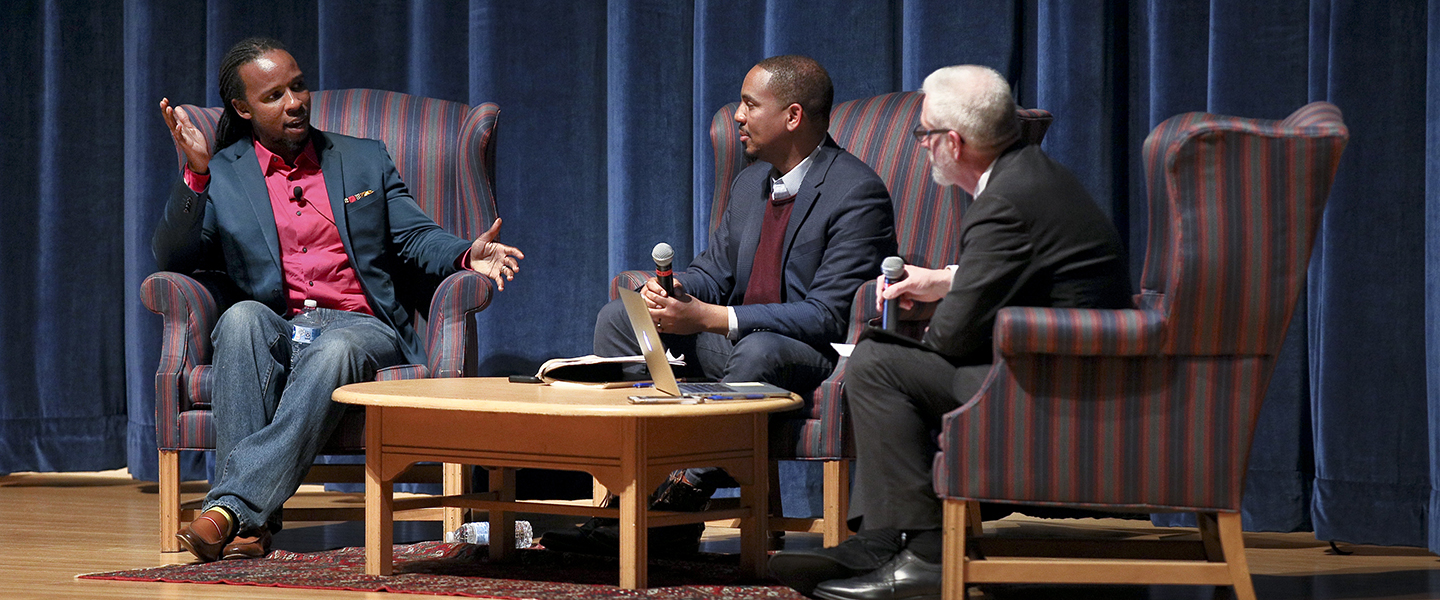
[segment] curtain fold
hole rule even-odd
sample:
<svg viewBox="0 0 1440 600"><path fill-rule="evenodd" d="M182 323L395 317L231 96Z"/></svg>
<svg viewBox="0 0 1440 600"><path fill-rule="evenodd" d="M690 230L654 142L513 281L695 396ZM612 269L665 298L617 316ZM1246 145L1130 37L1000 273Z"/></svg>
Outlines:
<svg viewBox="0 0 1440 600"><path fill-rule="evenodd" d="M1315 530L1320 539L1440 547L1440 413L1440 286L1440 117L1440 1L1286 0L1258 3L1241 0L892 0L884 2L794 0L427 1L423 0L244 2L18 0L4 4L0 150L12 196L0 233L0 340L0 472L128 467L139 478L154 478L153 384L160 324L138 301L139 282L155 268L148 244L177 164L156 105L160 100L218 106L216 65L226 48L247 35L270 35L287 43L314 89L370 87L500 107L497 193L504 240L527 251L520 275L478 319L483 375L529 372L547 357L586 354L608 281L618 270L647 268L653 243L669 241L682 268L707 244L714 166L707 129L716 108L737 99L743 74L765 55L802 52L822 61L836 82L836 102L917 87L935 67L968 62L993 66L1013 80L1020 104L1056 114L1045 149L1076 172L1127 239L1136 274L1144 257L1147 201L1139 149L1152 126L1186 110L1278 119L1311 100L1329 100L1343 109L1351 135L1312 262L1308 294L1290 327L1251 453L1244 514L1247 529ZM198 456L188 458L187 476L204 476Z"/></svg>

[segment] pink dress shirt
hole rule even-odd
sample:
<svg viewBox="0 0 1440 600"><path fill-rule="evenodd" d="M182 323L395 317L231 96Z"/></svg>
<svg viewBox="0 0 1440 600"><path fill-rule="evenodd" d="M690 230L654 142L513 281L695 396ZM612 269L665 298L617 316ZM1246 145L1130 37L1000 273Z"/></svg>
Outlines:
<svg viewBox="0 0 1440 600"><path fill-rule="evenodd" d="M306 299L315 299L320 307L373 314L357 275L350 264L334 220L327 189L313 144L307 144L293 166L255 141L254 148L262 170L276 224L290 315L298 313ZM209 184L209 175L195 174L186 167L185 181L198 194Z"/></svg>

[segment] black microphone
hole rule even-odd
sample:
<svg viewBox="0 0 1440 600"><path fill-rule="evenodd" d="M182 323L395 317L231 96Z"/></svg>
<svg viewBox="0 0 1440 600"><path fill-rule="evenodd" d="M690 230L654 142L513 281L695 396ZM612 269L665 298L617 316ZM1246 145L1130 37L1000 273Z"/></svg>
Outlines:
<svg viewBox="0 0 1440 600"><path fill-rule="evenodd" d="M308 203L303 194L303 189L299 186L295 186L293 189L293 199L299 207L304 208ZM333 225L336 223L332 219L316 208L316 213L324 219Z"/></svg>
<svg viewBox="0 0 1440 600"><path fill-rule="evenodd" d="M668 243L660 242L652 249L652 257L656 266L655 274L657 281L668 296L673 296L673 276L672 265L674 254L672 247Z"/></svg>
<svg viewBox="0 0 1440 600"><path fill-rule="evenodd" d="M882 273L887 287L903 280L906 276L904 259L898 256L886 257L882 262ZM900 308L898 298L886 299L882 308L881 322L882 328L891 331L897 331L898 325Z"/></svg>

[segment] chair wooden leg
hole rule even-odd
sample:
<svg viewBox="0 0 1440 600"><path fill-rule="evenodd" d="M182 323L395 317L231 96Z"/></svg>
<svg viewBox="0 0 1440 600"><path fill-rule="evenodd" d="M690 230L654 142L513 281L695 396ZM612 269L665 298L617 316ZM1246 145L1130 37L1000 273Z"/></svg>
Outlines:
<svg viewBox="0 0 1440 600"><path fill-rule="evenodd" d="M1216 515L1219 539L1230 574L1236 600L1256 600L1244 548L1241 515L1237 512L1222 512Z"/></svg>
<svg viewBox="0 0 1440 600"><path fill-rule="evenodd" d="M849 463L845 460L823 462L823 546L834 547L844 541L850 534L847 526L849 494Z"/></svg>
<svg viewBox="0 0 1440 600"><path fill-rule="evenodd" d="M967 534L970 536L979 536L983 534L983 526L979 501L965 501L966 506L967 522L966 520Z"/></svg>
<svg viewBox="0 0 1440 600"><path fill-rule="evenodd" d="M178 552L182 549L176 536L181 526L180 519L181 489L179 467L179 451L159 450L158 485L160 532L160 552Z"/></svg>
<svg viewBox="0 0 1440 600"><path fill-rule="evenodd" d="M945 499L943 509L943 527L942 568L943 578L941 599L946 600L962 600L966 599L965 578L965 571L967 536L972 526L972 520L978 517L978 506L972 506L974 503L956 499ZM970 516L972 512L976 513L975 517Z"/></svg>

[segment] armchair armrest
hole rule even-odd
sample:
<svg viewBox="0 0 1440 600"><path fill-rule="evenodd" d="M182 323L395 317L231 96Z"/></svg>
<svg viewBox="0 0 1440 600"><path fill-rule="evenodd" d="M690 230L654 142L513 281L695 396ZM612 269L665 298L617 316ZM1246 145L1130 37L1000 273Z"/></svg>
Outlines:
<svg viewBox="0 0 1440 600"><path fill-rule="evenodd" d="M618 290L623 288L624 289L636 290L645 283L652 274L651 272L640 270L631 270L621 272L612 279L609 292L609 296L612 301L619 297Z"/></svg>
<svg viewBox="0 0 1440 600"><path fill-rule="evenodd" d="M213 294L195 278L178 273L161 271L151 275L142 282L141 299L145 307L163 317L163 340L160 372L179 372L199 364L209 364L211 356L210 335L218 319L218 306Z"/></svg>
<svg viewBox="0 0 1440 600"><path fill-rule="evenodd" d="M466 269L448 276L437 288L432 298L429 312L427 352L429 373L434 377L458 377L467 375L467 364L473 369L477 363L473 314L487 308L493 298L494 282L478 273Z"/></svg>
<svg viewBox="0 0 1440 600"><path fill-rule="evenodd" d="M858 288L852 304L846 343L856 343L860 334L872 321L877 323L881 315L875 305L878 285L872 278ZM932 310L927 310L923 317L902 315L899 322L899 332L915 339L923 338ZM933 309L933 304L929 306Z"/></svg>
<svg viewBox="0 0 1440 600"><path fill-rule="evenodd" d="M195 367L210 364L212 350L210 335L218 318L218 306L214 295L195 278L173 272L157 272L146 278L141 287L141 300L145 307L163 317L162 344L155 379L155 414L157 445L161 448L176 448L181 444L180 417L187 404L190 373Z"/></svg>
<svg viewBox="0 0 1440 600"><path fill-rule="evenodd" d="M1128 309L1069 309L1026 307L1008 307L998 313L994 333L995 352L1007 357L1028 354L1045 354L1085 356L1140 356L1157 354L1162 344L1164 317L1160 311Z"/></svg>

